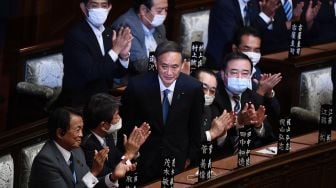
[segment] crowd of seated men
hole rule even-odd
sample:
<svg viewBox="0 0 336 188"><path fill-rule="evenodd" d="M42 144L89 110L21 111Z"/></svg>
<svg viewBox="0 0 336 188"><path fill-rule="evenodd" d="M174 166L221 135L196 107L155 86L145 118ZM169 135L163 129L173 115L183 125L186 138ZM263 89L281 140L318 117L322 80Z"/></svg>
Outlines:
<svg viewBox="0 0 336 188"><path fill-rule="evenodd" d="M294 21L301 21L305 26L305 41L310 44L314 44L313 36L320 41L324 41L325 24L329 24L329 29L334 29L328 41L336 41L335 6L334 2L318 1L271 0L265 1L245 0L217 0L210 12L209 29L209 41L206 54L208 59L206 66L189 75L190 64L183 59L181 47L177 43L167 40L163 23L167 15L168 0L134 0L134 6L116 20L112 27L103 25L112 7L112 0L81 0L80 7L86 17L72 28L64 41L64 75L62 92L57 102L57 107L50 115L48 124L50 138L35 159L32 168L29 187L118 187L127 172L137 170L139 177L138 182L141 186L161 177L161 165L165 157L174 157L176 164L175 173L182 172L185 168L198 165L201 142L211 142L215 148L213 157L222 157L237 154L237 131L246 126L252 126L252 148L259 147L275 140L270 122L279 120L280 106L273 89L282 79L281 73L274 74L262 73L257 65L262 53L272 50L268 46L282 50L287 49L290 25ZM113 85L121 82L127 83L126 89L120 100L108 94ZM154 54L156 71L147 71L150 54ZM329 11L328 17L321 10Z"/></svg>

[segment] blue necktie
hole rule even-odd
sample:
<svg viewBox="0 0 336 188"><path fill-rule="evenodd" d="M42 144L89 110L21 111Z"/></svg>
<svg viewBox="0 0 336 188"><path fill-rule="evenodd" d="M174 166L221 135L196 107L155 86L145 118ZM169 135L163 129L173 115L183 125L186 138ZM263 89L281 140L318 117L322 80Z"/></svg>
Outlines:
<svg viewBox="0 0 336 188"><path fill-rule="evenodd" d="M245 7L244 6L244 11L245 15L244 18L244 25L246 26L250 26L250 12L248 8L248 7L247 3Z"/></svg>
<svg viewBox="0 0 336 188"><path fill-rule="evenodd" d="M292 19L292 7L289 1L290 0L284 0L284 4L283 6L286 16L286 17L288 21Z"/></svg>
<svg viewBox="0 0 336 188"><path fill-rule="evenodd" d="M163 92L162 110L163 114L163 123L166 124L166 122L168 115L170 106L168 98L168 94L170 91L169 89L165 89Z"/></svg>
<svg viewBox="0 0 336 188"><path fill-rule="evenodd" d="M234 99L235 104L234 109L234 111L237 115L239 112L241 107L240 104L240 97L237 95L233 95L235 96L232 96L233 101Z"/></svg>
<svg viewBox="0 0 336 188"><path fill-rule="evenodd" d="M76 178L75 168L74 165L75 165L73 159L73 155L72 152L69 160L70 164L69 166L71 171L72 177L74 183L75 185L77 181Z"/></svg>

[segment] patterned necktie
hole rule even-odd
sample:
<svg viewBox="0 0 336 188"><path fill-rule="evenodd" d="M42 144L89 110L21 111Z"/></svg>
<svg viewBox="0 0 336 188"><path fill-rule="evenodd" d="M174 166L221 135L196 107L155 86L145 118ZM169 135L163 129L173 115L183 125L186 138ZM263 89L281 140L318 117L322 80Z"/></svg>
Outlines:
<svg viewBox="0 0 336 188"><path fill-rule="evenodd" d="M245 13L244 18L244 25L246 26L250 26L250 11L247 4L246 5L244 8L244 15Z"/></svg>
<svg viewBox="0 0 336 188"><path fill-rule="evenodd" d="M72 152L69 160L70 164L69 165L71 171L73 183L76 184L77 181L76 176L75 169L75 165L73 159L73 155Z"/></svg>
<svg viewBox="0 0 336 188"><path fill-rule="evenodd" d="M241 108L240 102L240 98L239 95L236 95L232 96L232 98L233 99L235 103L234 110L235 113L238 114Z"/></svg>
<svg viewBox="0 0 336 188"><path fill-rule="evenodd" d="M162 110L163 114L163 123L166 124L166 122L168 115L170 106L168 98L168 95L170 91L169 89L165 89L163 92Z"/></svg>
<svg viewBox="0 0 336 188"><path fill-rule="evenodd" d="M286 16L286 17L288 21L292 19L292 7L289 1L290 0L284 0L284 2L283 6Z"/></svg>
<svg viewBox="0 0 336 188"><path fill-rule="evenodd" d="M235 104L234 109L234 111L237 115L239 112L241 107L240 102L240 96L238 95L233 95L232 98L234 100ZM238 152L239 137L238 134L239 132L237 128L236 130L236 135L234 137L233 146L234 150L234 154L237 154Z"/></svg>

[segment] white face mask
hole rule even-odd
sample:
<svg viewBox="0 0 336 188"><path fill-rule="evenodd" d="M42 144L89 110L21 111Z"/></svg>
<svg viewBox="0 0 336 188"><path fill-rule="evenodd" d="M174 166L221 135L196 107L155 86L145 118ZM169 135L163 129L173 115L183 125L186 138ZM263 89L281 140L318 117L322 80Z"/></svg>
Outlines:
<svg viewBox="0 0 336 188"><path fill-rule="evenodd" d="M229 77L227 80L227 86L226 88L232 93L238 95L244 92L251 84L251 79L249 78L241 78Z"/></svg>
<svg viewBox="0 0 336 188"><path fill-rule="evenodd" d="M109 134L110 134L117 131L118 130L122 127L122 120L120 117L120 120L115 124L109 124L111 125L108 131L106 132Z"/></svg>
<svg viewBox="0 0 336 188"><path fill-rule="evenodd" d="M243 54L247 55L249 57L253 64L253 68L254 67L259 63L261 56L261 54L256 52L243 52Z"/></svg>
<svg viewBox="0 0 336 188"><path fill-rule="evenodd" d="M206 94L204 95L205 101L204 105L207 106L211 105L213 103L215 96L207 95Z"/></svg>
<svg viewBox="0 0 336 188"><path fill-rule="evenodd" d="M154 15L154 17L151 23L151 24L153 27L157 27L161 25L162 25L166 18L166 15L160 15L156 14L158 15Z"/></svg>
<svg viewBox="0 0 336 188"><path fill-rule="evenodd" d="M249 57L253 64L253 67L257 65L260 60L261 56L261 53L251 52L241 52L243 53Z"/></svg>
<svg viewBox="0 0 336 188"><path fill-rule="evenodd" d="M88 16L87 18L89 22L93 25L98 28L102 26L105 22L107 18L109 11L109 9L101 8L94 8L92 9L88 9Z"/></svg>

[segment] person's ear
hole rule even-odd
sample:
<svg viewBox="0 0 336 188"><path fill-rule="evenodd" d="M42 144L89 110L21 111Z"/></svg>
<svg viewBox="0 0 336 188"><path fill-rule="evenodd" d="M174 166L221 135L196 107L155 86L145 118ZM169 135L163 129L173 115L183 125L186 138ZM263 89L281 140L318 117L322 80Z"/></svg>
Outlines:
<svg viewBox="0 0 336 188"><path fill-rule="evenodd" d="M60 128L57 128L56 131L56 136L59 140L60 139L64 136L66 132Z"/></svg>
<svg viewBox="0 0 336 188"><path fill-rule="evenodd" d="M141 4L139 8L139 14L141 15L145 15L148 11L148 9L145 5Z"/></svg>
<svg viewBox="0 0 336 188"><path fill-rule="evenodd" d="M232 52L238 52L239 51L237 46L234 44L232 44Z"/></svg>
<svg viewBox="0 0 336 188"><path fill-rule="evenodd" d="M86 17L87 15L88 17L88 11L86 7L84 2L81 2L80 4L80 8Z"/></svg>
<svg viewBox="0 0 336 188"><path fill-rule="evenodd" d="M103 121L101 122L100 122L99 126L102 131L108 131L108 128L106 128L106 124L107 124L109 123Z"/></svg>

